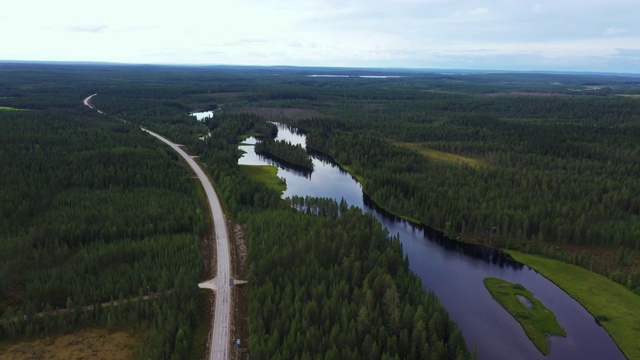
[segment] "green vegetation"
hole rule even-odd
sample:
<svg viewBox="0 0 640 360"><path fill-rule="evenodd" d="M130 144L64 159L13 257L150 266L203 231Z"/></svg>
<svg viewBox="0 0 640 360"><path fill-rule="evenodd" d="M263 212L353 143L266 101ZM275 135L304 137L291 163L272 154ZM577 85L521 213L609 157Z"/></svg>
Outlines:
<svg viewBox="0 0 640 360"><path fill-rule="evenodd" d="M258 359L287 358L381 358L384 354L404 358L433 357L443 359L465 359L471 357L460 332L432 293L427 293L418 278L409 271L398 239L389 239L379 223L359 210L346 208L346 204L320 199L294 199L290 202L281 200L277 191L250 177L246 171L249 167L237 166L238 153L234 135L262 125L253 114L223 115L224 122L213 130L212 140L218 140L200 156L205 163L216 163L210 169L231 214L245 227L248 244L247 267L249 299L249 346L251 357ZM292 204L303 212L292 211Z"/></svg>
<svg viewBox="0 0 640 360"><path fill-rule="evenodd" d="M273 166L264 166L240 165L240 169L243 171L252 179L263 183L269 187L281 193L286 190L286 183L282 179L277 176L278 171L277 167Z"/></svg>
<svg viewBox="0 0 640 360"><path fill-rule="evenodd" d="M242 143L242 142L250 137L263 138L267 136L266 134L261 133L254 131L252 131L241 135L238 140ZM277 133L273 135L275 136Z"/></svg>
<svg viewBox="0 0 640 360"><path fill-rule="evenodd" d="M15 111L4 113L0 122L0 161L4 165L0 177L0 337L5 340L56 334L86 327L100 327L112 330L127 326L147 329L135 351L146 357L160 359L189 354L191 329L197 324L198 291L197 286L201 268L200 243L207 226L196 184L171 149L153 139L135 127L115 119L71 109L51 109L26 112ZM110 306L113 300L119 301L119 306Z"/></svg>
<svg viewBox="0 0 640 360"><path fill-rule="evenodd" d="M323 215L314 216L288 211L267 211L247 217L249 280L252 285L249 289L249 346L252 358L261 359L283 358L366 359L390 358L415 359L423 358L444 359L466 359L470 358L460 331L450 320L434 295L425 291L418 277L412 273L403 257L401 244L397 238L389 238L383 228L373 217L353 208L349 209L330 200L296 198L297 207L307 208L309 213Z"/></svg>
<svg viewBox="0 0 640 360"><path fill-rule="evenodd" d="M449 163L461 165L467 165L473 167L482 167L487 166L486 162L476 159L459 155L436 150L424 148L421 144L417 143L397 142L393 142L394 145L409 148L414 150L426 157L433 160L446 162Z"/></svg>
<svg viewBox="0 0 640 360"><path fill-rule="evenodd" d="M523 124L512 129L508 122L485 119L468 119L470 127L481 128L494 127L496 142L484 137L479 141L470 138L447 151L458 154L467 152L461 148L477 147L478 151L492 151L484 157L495 166L478 168L453 166L441 161L432 161L411 150L397 147L375 136L347 132L311 130L308 141L309 146L328 153L364 177L365 190L378 202L402 214L412 214L423 222L441 229L480 235L497 225L505 245L508 238L523 241L533 238L551 243L589 245L625 246L634 249L639 246L640 218L636 212L640 204L640 198L628 189L640 185L638 178L630 176L638 165L631 160L638 150L633 141L640 136L640 127L596 130L589 127L568 126L566 136L578 136L583 131L585 152L594 143L598 145L598 157L594 151L592 159L584 158L584 152L567 148L559 150L563 136L553 135L552 131L563 133L562 126L550 126ZM558 154L536 154L537 149L522 149L524 138L539 131L540 143L532 145ZM523 139L508 140L507 133L513 130ZM456 136L456 127L451 127L452 136ZM606 149L617 148L606 155ZM510 151L509 141L516 149ZM571 152L575 152L576 158L571 159ZM320 126L317 121L309 126ZM520 245L513 240L511 246ZM501 131L505 137L499 140Z"/></svg>
<svg viewBox="0 0 640 360"><path fill-rule="evenodd" d="M265 140L255 144L255 150L257 154L260 154L270 156L291 166L309 171L313 171L313 164L311 159L304 148L300 144L294 145L289 142L280 140L280 141Z"/></svg>
<svg viewBox="0 0 640 360"><path fill-rule="evenodd" d="M503 98L471 96L467 101L489 107L503 118L477 111L469 114L433 111L432 106L454 105L453 100L413 102L400 109L394 102L386 105L387 109L352 117L345 115L339 120L297 122L308 133L307 146L326 153L361 177L364 189L376 203L394 213L414 219L455 236L499 247L506 247L546 255L551 248L581 247L583 253L556 251L553 257L582 266L610 277L633 291L640 291L640 195L630 189L640 188L639 165L634 159L640 155L636 142L640 135L640 119L631 112L640 110L640 105L632 100L610 97L592 99L604 107L612 107L611 113L605 114L594 109L580 97L514 98L509 100L526 108L536 102L562 104L564 113L532 111L529 118L515 120L512 105ZM414 141L441 152L479 160L492 166L454 166L451 162L431 159L412 149L396 146L385 138L403 142ZM623 257L606 258L597 256L596 247L622 248ZM396 110L392 127L384 114ZM505 107L499 111L494 106L496 101ZM489 238L488 233L495 226L497 232ZM589 107L590 114L583 114L584 107ZM420 117L419 113L429 113L429 117ZM554 117L545 121L541 116ZM462 98L462 110L467 106Z"/></svg>
<svg viewBox="0 0 640 360"><path fill-rule="evenodd" d="M193 332L191 348L188 359L199 360L206 358L208 354L208 343L210 339L209 333L213 322L212 310L212 306L214 295L209 289L200 289L200 293L199 295L201 300L198 305L198 320L197 325L193 328Z"/></svg>
<svg viewBox="0 0 640 360"><path fill-rule="evenodd" d="M554 314L528 290L519 284L514 284L498 278L485 278L483 281L486 287L494 299L504 307L521 325L527 335L532 341L541 353L547 355L549 352L549 343L546 337L547 335L560 336L566 336L566 332L558 323ZM518 296L527 299L531 306L527 306L521 302Z"/></svg>
<svg viewBox="0 0 640 360"><path fill-rule="evenodd" d="M5 320L27 315L26 322L3 322L2 336L21 338L92 326L116 327L123 323L149 326L141 353L154 358L184 357L197 326L198 300L196 285L202 266L198 247L206 225L194 183L174 153L136 129L140 124L186 146L193 155L198 155L214 178L230 215L249 228L252 217L282 217L280 225L346 220L317 218L313 220L286 219L290 204L282 201L278 189L264 184L265 176L237 166L239 138L250 133L273 139L275 127L265 117L292 124L308 134L308 146L330 155L361 181L365 190L382 208L464 239L545 256L581 266L620 283L620 298L636 299L631 291L640 292L640 194L639 109L637 79L614 76L543 74L486 74L448 75L411 72L398 79L308 78L309 69L291 69L276 77L261 68L175 68L171 67L14 64L0 65L0 107L32 111L2 111L0 126L0 279L0 309ZM608 329L617 343L626 350L638 335L638 322L621 326L623 307L601 302L592 311ZM164 295L155 299L108 309L37 318L37 312L51 313L57 308L76 308L120 298L136 298L149 291ZM274 345L265 343L261 326L255 327L252 351L269 358ZM446 332L428 330L430 353L441 344L450 347ZM196 109L222 109L204 124L187 115ZM380 352L394 353L392 340L382 345L381 334L369 334ZM98 92L92 103L108 114L99 115L81 104L83 97ZM588 307L569 281L554 280ZM286 347L290 354L317 353L308 341L303 350ZM332 335L324 324L317 324L317 340ZM355 348L348 332L350 354L363 351L366 337ZM273 266L286 268L288 258L268 259ZM553 265L546 276L563 275L564 267ZM365 281L337 293L364 291ZM317 285L302 274L298 281L309 289ZM368 75L372 70L335 70ZM212 136L202 142L197 136L211 131ZM321 234L317 238L332 245L333 240ZM321 256L317 268L330 267ZM632 358L640 356L636 351L622 350ZM281 302L273 286L273 304ZM330 254L341 261L351 255ZM340 321L339 329L351 329Z"/></svg>
<svg viewBox="0 0 640 360"><path fill-rule="evenodd" d="M22 109L17 109L12 107L4 106L0 106L0 111L22 111Z"/></svg>
<svg viewBox="0 0 640 360"><path fill-rule="evenodd" d="M640 343L637 341L640 335L640 296L630 292L622 286L602 276L576 266L530 254L525 254L513 251L508 252L515 259L531 267L558 285L579 302L596 318L612 337L628 359L640 358Z"/></svg>

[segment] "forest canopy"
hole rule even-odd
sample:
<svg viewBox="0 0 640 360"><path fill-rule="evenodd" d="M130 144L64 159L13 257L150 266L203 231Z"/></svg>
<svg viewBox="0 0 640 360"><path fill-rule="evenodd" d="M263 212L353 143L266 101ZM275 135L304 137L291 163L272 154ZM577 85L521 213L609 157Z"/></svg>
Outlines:
<svg viewBox="0 0 640 360"><path fill-rule="evenodd" d="M181 144L204 164L222 195L227 216L246 228L249 244L248 277L253 280L252 294L268 300L263 305L277 312L260 311L252 298L249 304L250 348L255 357L323 355L339 358L380 356L463 358L469 356L461 336L435 298L408 271L395 238L388 238L368 216L335 204L323 205L338 212L317 216L295 213L278 192L253 180L237 167L239 139L256 134L272 139L275 121L290 124L307 134L307 146L327 154L361 178L364 191L382 208L443 231L452 238L494 246L513 248L571 262L606 275L630 289L640 291L640 147L640 108L638 78L620 76L541 74L445 74L411 71L389 78L360 78L355 75L377 75L373 70L361 70L346 78L309 77L308 68L277 71L265 68L55 65L2 63L0 67L0 164L0 308L3 312L2 337L22 337L92 325L114 327L129 324L147 326L148 341L141 354L157 358L185 358L190 351L200 302L196 286L203 269L201 244L209 225L199 189L173 152L138 129L143 125ZM304 167L309 159L301 148L265 141L272 155ZM188 115L192 111L217 109L213 118L201 123ZM95 305L119 299L131 301L127 306L104 308ZM102 115L82 105L84 97L98 93L92 100ZM56 312L63 308L80 309L93 305L97 311ZM149 302L132 300L156 293ZM320 300L329 304L330 312L318 306ZM303 252L309 263L295 261ZM327 69L313 69L313 74L326 74ZM282 241L270 243L267 233Z"/></svg>

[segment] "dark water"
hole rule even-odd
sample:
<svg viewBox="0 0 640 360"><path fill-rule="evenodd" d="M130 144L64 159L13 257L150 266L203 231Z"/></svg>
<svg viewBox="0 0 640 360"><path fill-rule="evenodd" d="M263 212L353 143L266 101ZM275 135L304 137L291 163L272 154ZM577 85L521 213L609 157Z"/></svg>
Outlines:
<svg viewBox="0 0 640 360"><path fill-rule="evenodd" d="M343 198L351 205L356 206L373 215L394 235L398 234L408 257L412 271L420 277L425 287L435 293L462 331L470 349L477 349L478 358L484 360L515 359L624 359L623 355L606 332L582 306L570 297L565 292L530 268L507 258L498 251L450 241L437 232L425 227L416 226L380 210L363 193L360 184L347 173L318 154L313 154L314 172L309 175L292 170L255 154L252 146L241 146L247 153L240 159L239 164L256 165L273 164L279 167L278 176L286 180L287 189L283 196L288 197L294 195L332 198L339 201ZM522 284L550 309L554 312L560 324L567 331L567 337L551 337L551 353L545 358L527 337L521 327L489 294L482 282L485 277L495 277ZM278 139L285 139L295 144L305 145L305 136L293 133L285 126L279 125ZM254 138L246 142L255 142Z"/></svg>

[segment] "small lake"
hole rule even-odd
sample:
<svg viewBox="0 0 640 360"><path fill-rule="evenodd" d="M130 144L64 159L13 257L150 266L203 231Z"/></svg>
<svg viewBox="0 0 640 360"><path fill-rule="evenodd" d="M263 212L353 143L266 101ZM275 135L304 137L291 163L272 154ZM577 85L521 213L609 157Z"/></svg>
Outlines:
<svg viewBox="0 0 640 360"><path fill-rule="evenodd" d="M527 298L521 295L516 295L517 298L520 302L522 304L528 308L533 308L533 303Z"/></svg>
<svg viewBox="0 0 640 360"><path fill-rule="evenodd" d="M238 164L253 165L275 165L279 168L278 176L286 180L287 188L282 197L298 196L327 197L339 201L344 198L349 205L356 206L375 216L392 235L398 235L409 260L411 270L420 277L425 288L434 292L461 330L470 349L477 349L478 358L483 360L552 359L586 359L609 360L626 359L606 332L582 306L551 282L530 268L506 257L500 251L451 241L429 228L415 225L379 210L363 193L361 185L352 177L321 154L312 154L314 170L311 174L304 174L256 154L252 145L241 145L241 149L245 152ZM534 346L515 319L494 300L484 286L483 281L485 277L497 277L513 283L520 283L532 292L537 299L554 312L560 325L567 331L567 337L550 337L551 353L545 357ZM306 147L305 137L284 125L278 124L278 140L286 140ZM255 143L256 139L250 138L245 143Z"/></svg>
<svg viewBox="0 0 640 360"><path fill-rule="evenodd" d="M189 116L195 116L198 121L205 121L206 119L213 118L214 114L214 112L212 111L204 111L200 112L197 112L189 113Z"/></svg>

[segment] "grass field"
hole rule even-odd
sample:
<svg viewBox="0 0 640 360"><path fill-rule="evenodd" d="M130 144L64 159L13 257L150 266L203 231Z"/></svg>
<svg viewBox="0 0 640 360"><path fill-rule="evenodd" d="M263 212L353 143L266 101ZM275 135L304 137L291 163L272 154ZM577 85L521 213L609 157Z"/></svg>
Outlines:
<svg viewBox="0 0 640 360"><path fill-rule="evenodd" d="M4 106L0 106L0 111L24 111L21 109L19 109L11 107Z"/></svg>
<svg viewBox="0 0 640 360"><path fill-rule="evenodd" d="M393 143L394 145L411 149L432 160L445 162L460 165L466 165L474 167L485 167L489 165L485 162L478 159L467 157L451 153L444 152L423 147L423 145L419 143L414 143L400 142L394 141Z"/></svg>
<svg viewBox="0 0 640 360"><path fill-rule="evenodd" d="M549 354L549 343L545 335L566 336L566 332L559 324L554 314L528 290L519 284L514 284L498 278L485 278L483 282L495 300L499 303L520 323L528 337L529 337L541 353L545 354ZM526 306L518 299L517 295L524 297L530 302L531 307Z"/></svg>
<svg viewBox="0 0 640 360"><path fill-rule="evenodd" d="M640 359L640 296L633 293L621 285L614 282L605 277L582 268L562 262L541 257L512 251L506 251L516 260L531 267L556 284L585 307L600 323L607 331L628 359Z"/></svg>
<svg viewBox="0 0 640 360"><path fill-rule="evenodd" d="M240 165L241 170L243 171L253 179L262 182L268 186L282 193L286 190L286 183L282 179L277 176L278 171L276 167L272 166L268 166Z"/></svg>
<svg viewBox="0 0 640 360"><path fill-rule="evenodd" d="M356 174L352 167L340 164L338 165L342 168L355 178L358 182L362 184L364 181L364 177L360 176L361 175Z"/></svg>
<svg viewBox="0 0 640 360"><path fill-rule="evenodd" d="M73 333L39 338L16 342L0 342L0 360L35 360L46 359L55 360L88 359L96 360L121 359L133 359L140 341L136 336L136 332L130 331L117 331L111 332L105 329L97 328L79 330Z"/></svg>

